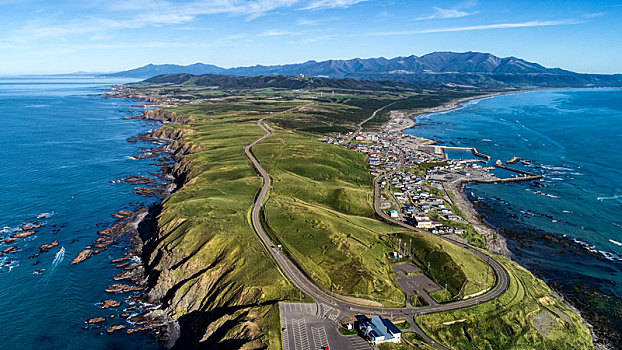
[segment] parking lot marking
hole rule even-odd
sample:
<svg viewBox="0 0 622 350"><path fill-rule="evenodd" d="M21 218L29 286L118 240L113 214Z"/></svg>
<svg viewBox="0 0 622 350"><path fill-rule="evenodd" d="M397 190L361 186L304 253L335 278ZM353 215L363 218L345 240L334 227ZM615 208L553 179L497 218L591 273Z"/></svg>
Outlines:
<svg viewBox="0 0 622 350"><path fill-rule="evenodd" d="M315 347L318 348L322 349L326 347L330 348L327 335L326 330L324 326L320 327L311 327L312 334L313 340L315 344Z"/></svg>
<svg viewBox="0 0 622 350"><path fill-rule="evenodd" d="M289 341L287 319L286 317L282 317L281 323L282 331L282 339L283 349L285 350L289 350Z"/></svg>
<svg viewBox="0 0 622 350"><path fill-rule="evenodd" d="M362 338L358 336L349 336L348 339L352 346L354 350L368 350L373 349L371 345L365 340Z"/></svg>
<svg viewBox="0 0 622 350"><path fill-rule="evenodd" d="M310 349L309 345L309 341L307 336L306 323L304 318L302 319L292 320L292 329L294 340L294 346L295 350L306 350Z"/></svg>

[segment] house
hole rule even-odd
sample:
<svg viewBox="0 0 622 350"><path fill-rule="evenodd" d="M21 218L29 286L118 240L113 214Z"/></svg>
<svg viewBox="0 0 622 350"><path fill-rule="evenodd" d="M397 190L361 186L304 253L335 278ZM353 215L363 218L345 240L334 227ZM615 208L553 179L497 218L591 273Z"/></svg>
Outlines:
<svg viewBox="0 0 622 350"><path fill-rule="evenodd" d="M397 343L401 342L401 332L390 320L381 318L380 316L374 316L368 321L360 322L359 329L364 333L364 337L369 340L372 344L376 345L387 342Z"/></svg>
<svg viewBox="0 0 622 350"><path fill-rule="evenodd" d="M390 216L393 218L398 218L399 216L397 211L395 210L391 210L390 212Z"/></svg>

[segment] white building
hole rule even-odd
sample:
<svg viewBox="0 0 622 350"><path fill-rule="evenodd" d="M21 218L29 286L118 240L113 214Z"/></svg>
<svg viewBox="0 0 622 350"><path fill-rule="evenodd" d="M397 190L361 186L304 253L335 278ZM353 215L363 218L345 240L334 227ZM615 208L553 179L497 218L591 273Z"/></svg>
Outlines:
<svg viewBox="0 0 622 350"><path fill-rule="evenodd" d="M359 329L364 332L364 337L370 341L371 343L376 345L387 342L397 343L401 342L401 332L390 320L381 318L380 316L373 316L370 321L361 322Z"/></svg>

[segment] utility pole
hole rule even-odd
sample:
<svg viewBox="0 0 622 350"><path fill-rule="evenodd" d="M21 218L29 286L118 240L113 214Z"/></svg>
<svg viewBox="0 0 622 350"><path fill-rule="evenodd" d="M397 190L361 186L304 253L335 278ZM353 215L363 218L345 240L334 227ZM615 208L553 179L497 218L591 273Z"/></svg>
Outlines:
<svg viewBox="0 0 622 350"><path fill-rule="evenodd" d="M409 252L409 257L412 257L412 239L413 238L409 239L409 243L410 247Z"/></svg>

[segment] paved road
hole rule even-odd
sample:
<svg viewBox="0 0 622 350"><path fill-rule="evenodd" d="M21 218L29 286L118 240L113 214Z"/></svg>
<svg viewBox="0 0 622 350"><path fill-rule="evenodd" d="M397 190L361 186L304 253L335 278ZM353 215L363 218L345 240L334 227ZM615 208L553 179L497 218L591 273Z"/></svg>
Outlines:
<svg viewBox="0 0 622 350"><path fill-rule="evenodd" d="M357 124L357 128L349 138L342 143L344 144L348 144L355 136L361 132L363 124L367 123L369 121L374 118L377 114L378 113L384 109L392 105L397 102L393 102L391 103L386 105L378 109L372 113L370 117L369 117Z"/></svg>
<svg viewBox="0 0 622 350"><path fill-rule="evenodd" d="M389 316L415 317L420 315L458 309L476 305L494 299L503 293L508 288L509 276L503 266L480 251L462 243L440 236L440 238L466 249L486 261L492 268L496 275L497 283L491 290L484 294L470 299L416 308L409 306L405 308L383 308L363 306L349 302L347 297L341 296L327 291L305 274L303 270L274 245L262 226L260 218L262 208L271 186L271 179L269 175L252 153L252 147L271 136L272 132L265 122L266 119L292 110L272 114L259 120L257 124L266 134L247 146L244 151L251 162L262 178L264 183L252 209L251 222L254 229L268 251L285 274L293 283L318 304L327 304L340 311L342 315L349 314L375 314ZM395 220L382 211L379 207L379 184L385 176L389 176L394 173L380 175L374 180L375 185L374 206L377 214L385 220L409 229L429 234L403 222ZM411 329L421 335L425 340L441 349L445 349L442 345L436 344L413 322Z"/></svg>

